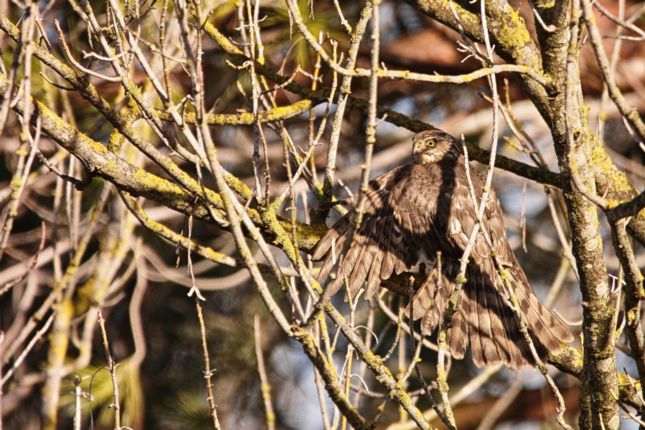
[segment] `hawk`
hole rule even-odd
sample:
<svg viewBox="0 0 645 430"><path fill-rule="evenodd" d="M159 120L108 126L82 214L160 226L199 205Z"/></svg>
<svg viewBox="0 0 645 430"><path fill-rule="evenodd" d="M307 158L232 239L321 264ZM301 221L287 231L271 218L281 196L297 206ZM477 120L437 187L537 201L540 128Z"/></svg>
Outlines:
<svg viewBox="0 0 645 430"><path fill-rule="evenodd" d="M321 238L313 253L314 260L325 259L319 276L320 282L328 281L328 294L335 294L345 283L352 298L365 284L365 296L368 300L377 293L380 285L400 274L414 274L417 287L411 293L409 308L415 320L423 317L423 329L434 330L440 322L459 275L460 261L477 218L477 209L471 195L473 190L479 203L483 195L484 179L473 167L468 169L460 144L451 136L439 130L427 130L413 136L413 162L396 168L372 180L365 195L363 218L355 232L350 223L358 209L353 209L343 217ZM466 280L460 292L459 304L448 333L448 344L452 357L463 358L469 343L474 363L478 366L501 363L515 370L536 362L520 330L520 323L506 297L505 289L509 288L516 297L537 351L541 357L562 347L561 342L570 342L573 337L567 326L537 299L507 240L500 205L495 193L491 190L485 206L482 229L475 240L466 270ZM504 268L506 280L502 279L500 265ZM492 247L487 243L484 233L489 236ZM440 251L441 265L437 264L437 255Z"/></svg>

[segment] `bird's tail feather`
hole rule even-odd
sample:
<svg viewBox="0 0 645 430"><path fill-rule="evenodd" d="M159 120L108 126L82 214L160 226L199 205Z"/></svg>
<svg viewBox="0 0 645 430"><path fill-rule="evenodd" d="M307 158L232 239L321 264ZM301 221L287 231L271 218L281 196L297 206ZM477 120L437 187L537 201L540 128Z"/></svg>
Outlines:
<svg viewBox="0 0 645 430"><path fill-rule="evenodd" d="M515 369L535 363L534 357L520 330L520 322L504 295L504 286L501 277L491 280L487 274L492 272L469 267L466 283L461 290L458 309L453 317L448 335L448 342L451 353L455 358L463 358L469 343L474 363L479 366L500 363ZM555 351L561 348L561 342L567 342L573 338L565 324L543 305L533 293L521 269L513 267L509 271L508 277L513 293L516 297L538 355L543 358L548 351ZM416 293L410 305L414 319L423 318L424 329L431 331L435 329L441 322L451 294L455 286L456 273L458 267L444 267L440 276L437 269L433 270Z"/></svg>

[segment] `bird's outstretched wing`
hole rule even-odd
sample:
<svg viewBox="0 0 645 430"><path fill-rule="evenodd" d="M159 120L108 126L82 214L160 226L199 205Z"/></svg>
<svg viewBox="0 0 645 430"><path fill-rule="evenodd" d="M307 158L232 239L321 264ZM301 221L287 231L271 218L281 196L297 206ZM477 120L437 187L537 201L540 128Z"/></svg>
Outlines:
<svg viewBox="0 0 645 430"><path fill-rule="evenodd" d="M372 180L366 194L362 221L359 228L354 231L350 224L356 213L356 207L338 221L319 241L313 254L315 260L325 258L319 277L323 282L334 276L327 286L334 294L347 281L350 294L356 294L364 282L367 282L366 297L370 298L376 293L381 282L391 277L393 273L409 272L419 263L432 263L434 242L432 238L432 219L436 210L436 200L424 198L424 194L419 189L419 175L428 175L421 166L411 164L402 166Z"/></svg>

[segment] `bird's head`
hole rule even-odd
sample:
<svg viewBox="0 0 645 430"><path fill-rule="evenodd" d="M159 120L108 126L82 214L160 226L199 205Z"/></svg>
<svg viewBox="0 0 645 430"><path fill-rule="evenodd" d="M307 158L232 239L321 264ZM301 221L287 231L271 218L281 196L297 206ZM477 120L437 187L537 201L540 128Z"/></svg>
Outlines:
<svg viewBox="0 0 645 430"><path fill-rule="evenodd" d="M416 134L413 138L413 158L415 162L423 164L426 163L435 163L448 158L456 159L460 153L456 140L448 134L436 129L431 130L426 130Z"/></svg>

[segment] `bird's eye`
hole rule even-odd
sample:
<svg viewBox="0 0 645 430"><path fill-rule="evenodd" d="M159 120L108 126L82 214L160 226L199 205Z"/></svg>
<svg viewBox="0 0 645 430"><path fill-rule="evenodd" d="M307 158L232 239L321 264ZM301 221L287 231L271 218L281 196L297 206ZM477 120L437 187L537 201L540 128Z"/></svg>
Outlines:
<svg viewBox="0 0 645 430"><path fill-rule="evenodd" d="M436 145L436 141L433 140L428 142L428 147L430 148L434 148Z"/></svg>

